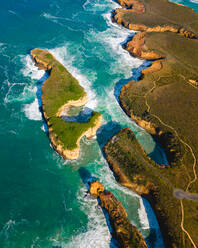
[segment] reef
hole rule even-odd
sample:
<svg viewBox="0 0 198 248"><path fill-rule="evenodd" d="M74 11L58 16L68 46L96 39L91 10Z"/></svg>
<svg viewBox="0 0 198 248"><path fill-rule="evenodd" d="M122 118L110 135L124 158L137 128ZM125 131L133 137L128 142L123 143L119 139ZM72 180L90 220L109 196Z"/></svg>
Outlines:
<svg viewBox="0 0 198 248"><path fill-rule="evenodd" d="M105 189L103 185L99 182L97 181L93 181L95 182L90 183L90 187L89 191L91 195L98 198L100 206L107 212L110 223L113 230L112 236L117 240L120 245L119 247L126 248L146 248L147 246L142 235L135 226L131 224L127 217L127 214L124 208L121 203L116 198L113 194L112 192L105 191Z"/></svg>
<svg viewBox="0 0 198 248"><path fill-rule="evenodd" d="M163 0L117 0L123 8L114 10L112 14L112 21L132 30L138 31L123 47L133 56L151 61L152 65L142 71L139 81L129 81L121 90L119 100L122 108L136 123L150 133L156 141L162 145L170 165L158 165L147 156L142 148L137 142L133 133L127 129L122 130L109 141L104 149L106 157L118 181L123 185L130 188L148 199L156 214L164 239L165 247L198 247L198 238L196 231L198 220L195 216L198 208L198 202L187 199L178 199L174 193L177 188L187 193L198 194L197 168L198 144L198 117L197 113L198 97L197 91L198 67L197 53L198 49L198 14L187 7Z"/></svg>
<svg viewBox="0 0 198 248"><path fill-rule="evenodd" d="M87 138L91 138L95 136L98 129L101 125L102 121L102 114L95 112L93 112L88 122L68 122L64 121L61 117L63 112L72 106L79 107L84 105L87 103L88 99L87 95L83 88L79 85L78 81L71 75L63 65L56 60L54 56L47 51L40 49L33 49L31 52L32 58L35 63L35 65L49 73L49 77L42 86L42 109L44 118L48 126L49 133L49 137L52 145L55 150L65 159L73 160L78 158L80 150L80 141L83 136L86 136Z"/></svg>

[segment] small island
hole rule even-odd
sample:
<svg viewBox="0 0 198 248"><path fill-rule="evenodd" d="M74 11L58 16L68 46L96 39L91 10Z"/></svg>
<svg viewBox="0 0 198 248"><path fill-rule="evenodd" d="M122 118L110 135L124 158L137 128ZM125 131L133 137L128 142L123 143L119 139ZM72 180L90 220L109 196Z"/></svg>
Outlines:
<svg viewBox="0 0 198 248"><path fill-rule="evenodd" d="M47 51L40 49L33 49L31 52L32 58L35 63L35 65L49 73L49 78L43 83L42 88L42 109L44 118L48 126L49 133L49 137L52 145L55 150L65 159L73 160L78 158L80 149L80 141L83 136L90 138L95 136L98 129L101 125L102 121L102 115L97 112L93 112L88 122L67 122L61 118L63 112L67 112L67 111L71 106L78 107L85 105L87 103L88 99L87 95L83 88L79 85L78 81L73 77L61 63L57 61L53 55Z"/></svg>

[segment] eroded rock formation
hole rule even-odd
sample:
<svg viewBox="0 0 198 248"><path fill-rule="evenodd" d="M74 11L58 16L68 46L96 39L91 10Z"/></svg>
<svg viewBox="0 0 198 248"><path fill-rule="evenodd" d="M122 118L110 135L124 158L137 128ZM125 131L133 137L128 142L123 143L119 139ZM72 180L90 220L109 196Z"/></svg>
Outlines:
<svg viewBox="0 0 198 248"><path fill-rule="evenodd" d="M119 243L121 248L146 248L147 246L145 242L143 237L136 227L131 224L127 217L127 214L122 204L116 198L112 192L105 191L104 186L100 183L97 181L90 183L90 188L89 192L95 197L98 197L100 206L108 213L108 215L112 229L113 229L113 236Z"/></svg>

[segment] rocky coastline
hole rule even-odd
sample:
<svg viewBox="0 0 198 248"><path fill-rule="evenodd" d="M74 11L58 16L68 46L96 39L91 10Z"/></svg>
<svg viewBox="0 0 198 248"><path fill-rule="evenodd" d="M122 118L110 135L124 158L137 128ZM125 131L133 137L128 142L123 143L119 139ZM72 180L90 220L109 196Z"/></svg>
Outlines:
<svg viewBox="0 0 198 248"><path fill-rule="evenodd" d="M104 187L100 182L96 181L90 183L90 187L89 190L90 194L97 198L99 200L99 204L103 210L104 209L107 212L110 223L113 230L112 236L118 241L120 245L119 247L126 248L146 248L147 246L142 235L135 226L133 226L129 220L128 220L126 211L122 205L111 192L106 191Z"/></svg>
<svg viewBox="0 0 198 248"><path fill-rule="evenodd" d="M166 54L161 50L160 52L160 46L152 48L147 45L147 42L150 32L152 36L154 33L172 33L190 39L197 39L197 26L193 26L190 24L186 27L181 26L179 22L177 24L177 16L174 20L168 19L166 25L163 21L161 25L152 23L152 25L146 23L151 19L152 21L152 15L156 16L150 8L156 9L162 11L156 2L134 1L127 0L123 1L118 1L123 8L124 9L116 9L112 15L112 21L122 25L127 28L141 32L135 34L131 40L130 40L123 46L131 55L139 58L153 61L150 67L142 71L142 75L140 82L144 79L147 74L161 71L167 61ZM128 104L128 98L126 98L126 92L133 88L136 90L135 82L131 81L122 88L119 99L122 107L129 117L130 117L140 126L145 129L161 144L165 151L169 164L173 166L181 163L183 146L174 131L166 126L162 125L150 114L150 106L146 105L142 111L135 111L135 109ZM173 8L178 11L181 7L185 13L191 11L192 18L198 19L197 14L184 6L176 5L167 1L161 1L164 7ZM197 81L189 78L188 82L195 86ZM159 77L163 77L163 71L161 76L159 72ZM130 21L131 15L133 20ZM159 18L158 23L162 20ZM148 90L155 89L152 88Z"/></svg>
<svg viewBox="0 0 198 248"><path fill-rule="evenodd" d="M118 182L143 196L149 201L155 212L161 229L166 247L197 247L198 242L196 232L197 221L193 217L198 206L197 202L175 199L174 190L178 187L185 192L191 192L197 194L198 185L197 180L197 159L196 161L198 137L195 133L196 126L194 120L198 118L195 116L196 110L193 106L198 104L197 99L197 64L195 55L198 48L198 15L192 10L187 7L163 0L143 0L139 1L131 0L117 0L123 8L114 10L112 14L112 21L131 30L139 31L123 47L133 56L143 59L152 60L152 65L148 68L143 70L139 82L131 81L122 87L119 99L121 106L128 116L153 136L163 147L170 166L158 165L147 156L131 131L127 129L122 130L108 141L104 148L104 154ZM186 19L180 19L185 15ZM186 102L187 96L190 101Z"/></svg>

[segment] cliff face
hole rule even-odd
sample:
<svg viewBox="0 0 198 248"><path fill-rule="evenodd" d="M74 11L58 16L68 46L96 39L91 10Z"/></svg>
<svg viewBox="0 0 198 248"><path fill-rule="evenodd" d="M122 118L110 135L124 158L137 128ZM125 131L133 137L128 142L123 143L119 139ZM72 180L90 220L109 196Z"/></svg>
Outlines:
<svg viewBox="0 0 198 248"><path fill-rule="evenodd" d="M127 214L124 208L121 203L115 197L112 192L109 192L105 191L104 186L97 181L96 181L90 184L90 192L93 196L98 197L100 206L108 213L109 218L111 226L113 230L113 236L119 243L121 248L146 248L147 246L143 238L143 237L136 227L131 224L127 217Z"/></svg>
<svg viewBox="0 0 198 248"><path fill-rule="evenodd" d="M49 133L49 137L52 145L55 150L65 159L73 160L78 158L80 150L80 141L83 136L86 136L87 138L91 138L95 136L97 131L102 123L102 118L101 114L94 112L87 123L65 122L61 117L63 112L72 106L78 107L86 104L88 100L87 94L85 93L83 88L79 84L77 80L67 71L65 67L61 64L47 51L40 49L35 49L31 51L32 58L36 65L41 69L48 71L50 75L48 79L44 83L42 86L42 103L43 115L45 119L48 126Z"/></svg>

